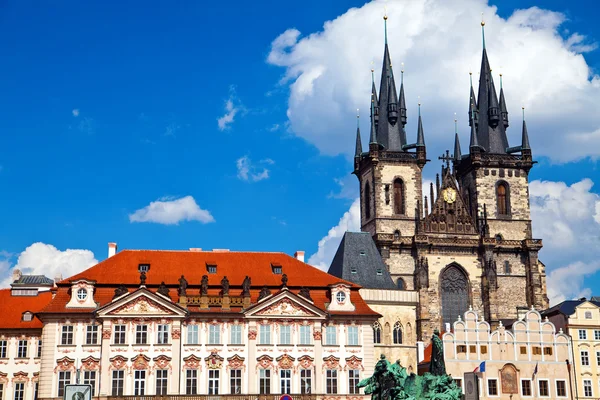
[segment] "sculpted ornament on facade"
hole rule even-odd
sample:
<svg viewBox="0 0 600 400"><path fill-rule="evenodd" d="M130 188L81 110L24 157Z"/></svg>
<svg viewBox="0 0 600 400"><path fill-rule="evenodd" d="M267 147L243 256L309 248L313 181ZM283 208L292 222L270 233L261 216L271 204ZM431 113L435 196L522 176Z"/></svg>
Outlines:
<svg viewBox="0 0 600 400"><path fill-rule="evenodd" d="M109 369L112 370L119 370L126 369L127 358L123 357L124 356L117 355L109 360L110 364Z"/></svg>
<svg viewBox="0 0 600 400"><path fill-rule="evenodd" d="M13 377L11 381L14 383L17 382L28 382L29 380L28 375L26 372L20 371L13 374Z"/></svg>
<svg viewBox="0 0 600 400"><path fill-rule="evenodd" d="M141 296L133 300L112 311L110 314L172 314L169 310L155 302L145 297Z"/></svg>
<svg viewBox="0 0 600 400"><path fill-rule="evenodd" d="M330 369L336 369L341 370L341 368L339 364L340 359L332 355L329 356L323 359L323 370Z"/></svg>
<svg viewBox="0 0 600 400"><path fill-rule="evenodd" d="M248 333L248 339L253 340L255 340L257 336L257 329L255 328L249 328Z"/></svg>
<svg viewBox="0 0 600 400"><path fill-rule="evenodd" d="M206 365L207 369L221 369L222 364L224 359L214 352L212 352L211 355L205 358Z"/></svg>
<svg viewBox="0 0 600 400"><path fill-rule="evenodd" d="M312 314L308 312L304 309L293 303L288 299L283 299L268 307L260 312L260 315L273 315L296 316L312 316Z"/></svg>
<svg viewBox="0 0 600 400"><path fill-rule="evenodd" d="M102 338L105 339L110 339L112 335L112 330L110 328L106 328L102 330Z"/></svg>
<svg viewBox="0 0 600 400"><path fill-rule="evenodd" d="M74 370L76 369L74 364L75 360L67 357L63 357L63 358L57 360L57 365L54 370L54 372L59 371L69 371Z"/></svg>
<svg viewBox="0 0 600 400"><path fill-rule="evenodd" d="M87 357L81 361L82 365L82 369L90 371L99 369L100 361L100 359L95 358L91 356Z"/></svg>
<svg viewBox="0 0 600 400"><path fill-rule="evenodd" d="M257 362L256 369L274 369L273 358L267 355L260 356L262 357L257 358Z"/></svg>
<svg viewBox="0 0 600 400"><path fill-rule="evenodd" d="M321 330L317 330L315 329L313 333L313 339L316 341L320 341L322 338L322 334Z"/></svg>
<svg viewBox="0 0 600 400"><path fill-rule="evenodd" d="M353 370L359 369L363 371L364 371L364 368L362 364L362 360L359 358L355 356L351 356L351 357L345 359L346 363L344 367L344 372L348 369Z"/></svg>
<svg viewBox="0 0 600 400"><path fill-rule="evenodd" d="M302 369L312 369L314 364L314 359L308 355L304 355L298 358L299 363L299 367Z"/></svg>
<svg viewBox="0 0 600 400"><path fill-rule="evenodd" d="M171 366L170 361L171 363L171 358L164 355L159 355L161 356L158 356L153 359L154 363L154 369L159 369L161 370L166 369L171 370Z"/></svg>
<svg viewBox="0 0 600 400"><path fill-rule="evenodd" d="M149 364L150 358L142 354L138 354L137 356L132 359L133 364L132 367L135 370L147 370L149 366Z"/></svg>
<svg viewBox="0 0 600 400"><path fill-rule="evenodd" d="M184 357L184 362L183 369L194 369L201 370L201 359L195 356L196 355L191 355L185 358Z"/></svg>
<svg viewBox="0 0 600 400"><path fill-rule="evenodd" d="M240 355L235 354L227 359L228 363L227 368L228 370L235 369L242 369L245 371L246 367L244 363L244 358L239 356Z"/></svg>
<svg viewBox="0 0 600 400"><path fill-rule="evenodd" d="M281 369L291 369L295 370L294 365L294 363L295 359L287 354L284 354L276 359L278 367Z"/></svg>
<svg viewBox="0 0 600 400"><path fill-rule="evenodd" d="M181 335L181 330L178 328L174 328L172 331L172 339L180 339Z"/></svg>

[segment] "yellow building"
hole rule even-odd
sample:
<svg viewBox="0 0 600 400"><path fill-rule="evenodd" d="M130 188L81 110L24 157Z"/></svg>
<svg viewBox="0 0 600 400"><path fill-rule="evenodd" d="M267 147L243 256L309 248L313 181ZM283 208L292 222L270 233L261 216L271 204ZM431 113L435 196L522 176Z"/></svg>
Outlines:
<svg viewBox="0 0 600 400"><path fill-rule="evenodd" d="M573 373L576 381L575 390L575 398L600 398L600 302L583 299L565 301L545 311L542 315L548 318L558 329L562 329L571 336L573 349L574 369Z"/></svg>

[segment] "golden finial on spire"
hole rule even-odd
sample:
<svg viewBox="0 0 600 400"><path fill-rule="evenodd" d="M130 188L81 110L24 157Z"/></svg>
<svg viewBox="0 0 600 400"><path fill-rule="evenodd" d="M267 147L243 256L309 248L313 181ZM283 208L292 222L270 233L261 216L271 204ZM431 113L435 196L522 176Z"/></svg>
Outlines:
<svg viewBox="0 0 600 400"><path fill-rule="evenodd" d="M384 5L384 14L383 19L386 20L388 19L387 12L387 6Z"/></svg>
<svg viewBox="0 0 600 400"><path fill-rule="evenodd" d="M484 15L483 11L481 14L481 26L485 26Z"/></svg>

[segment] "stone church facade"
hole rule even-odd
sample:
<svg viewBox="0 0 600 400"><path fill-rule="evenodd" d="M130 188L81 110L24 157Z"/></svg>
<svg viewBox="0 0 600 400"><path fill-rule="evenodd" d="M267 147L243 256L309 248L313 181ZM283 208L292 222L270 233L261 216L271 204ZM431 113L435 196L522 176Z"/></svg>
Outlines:
<svg viewBox="0 0 600 400"><path fill-rule="evenodd" d="M543 241L532 237L529 198L528 175L534 163L524 118L522 125L522 144L509 148L506 132L509 122L502 81L498 97L484 42L477 96L471 83L469 102L470 143L464 155L456 132L453 155L446 151L441 171L429 188L423 186L422 168L428 163L423 124L419 105L416 142L411 143L406 139L407 107L404 95L403 70L400 75L400 88L396 84L386 35L380 86L378 91L373 78L371 100L371 122L368 148L364 151L359 129L357 133L353 175L357 176L360 186L361 230L371 235L397 288L418 292L419 300L416 312L416 340L427 340L435 329L444 330L471 307L488 321L494 329L503 321L516 319L520 310L548 308L545 268L537 257Z"/></svg>

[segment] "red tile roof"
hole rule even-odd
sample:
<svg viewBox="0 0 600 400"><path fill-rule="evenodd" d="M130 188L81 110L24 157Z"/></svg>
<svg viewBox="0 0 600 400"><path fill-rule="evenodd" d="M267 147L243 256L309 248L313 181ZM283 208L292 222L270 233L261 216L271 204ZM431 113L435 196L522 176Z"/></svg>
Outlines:
<svg viewBox="0 0 600 400"><path fill-rule="evenodd" d="M43 292L35 296L11 296L11 289L0 289L0 329L42 329L42 323L35 315L31 321L22 321L23 312L29 311L35 314L44 308L51 301L51 292Z"/></svg>
<svg viewBox="0 0 600 400"><path fill-rule="evenodd" d="M218 296L221 289L221 281L226 275L230 283L230 296L240 296L242 291L242 283L247 274L253 283L250 292L252 305L257 302L261 288L266 285L274 295L282 286L282 274L273 274L272 265L281 266L282 272L288 276L288 288L296 295L301 287L308 287L315 306L325 310L330 300L328 286L339 283L351 285L351 294L350 299L357 309L352 312L334 312L335 315L349 315L380 316L370 309L358 292L359 286L333 276L283 253L168 251L140 250L124 250L94 266L72 277L59 282L56 296L42 313L91 313L94 309L68 309L64 306L69 302L71 282L81 279L96 281L94 299L99 307L111 302L115 288L122 284L126 285L131 293L140 286L139 264L150 264L150 268L146 275L146 285L153 293L163 281L170 289L170 296L173 301L179 301L177 292L179 278L184 275L188 283L187 296L200 296L200 282L203 275L207 275L209 280L208 296ZM208 310L202 310L194 306L189 306L189 312L208 313L223 313L219 307L212 307ZM217 265L217 274L207 274L206 264ZM232 307L230 313L239 313L242 309Z"/></svg>

